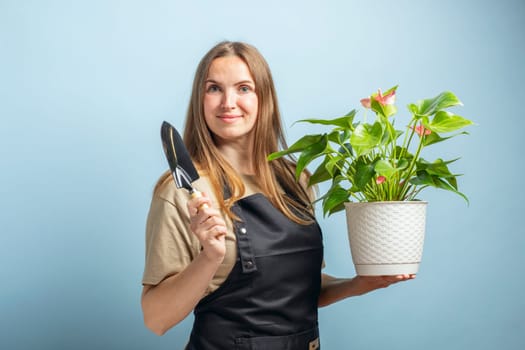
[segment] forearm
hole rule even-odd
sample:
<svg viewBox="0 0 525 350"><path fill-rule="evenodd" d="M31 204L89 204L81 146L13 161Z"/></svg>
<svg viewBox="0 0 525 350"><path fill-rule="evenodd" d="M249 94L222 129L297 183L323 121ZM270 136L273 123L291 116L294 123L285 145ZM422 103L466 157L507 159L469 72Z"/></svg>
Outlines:
<svg viewBox="0 0 525 350"><path fill-rule="evenodd" d="M181 272L173 276L168 277L156 286L145 286L142 295L142 308L144 316L144 321L147 327L157 335L161 335L184 319L194 308L201 299L220 264L220 261L210 261L204 254L200 254Z"/></svg>
<svg viewBox="0 0 525 350"><path fill-rule="evenodd" d="M349 297L363 294L363 291L359 291L355 282L354 278L346 279L336 278L330 275L322 274L322 286L318 304L320 308L331 304L338 301Z"/></svg>
<svg viewBox="0 0 525 350"><path fill-rule="evenodd" d="M415 278L415 275L376 276L356 276L350 279L344 279L336 278L322 273L322 285L318 305L320 307L326 306L338 301L349 297L362 295L378 289L385 288L393 284L404 281L410 280Z"/></svg>

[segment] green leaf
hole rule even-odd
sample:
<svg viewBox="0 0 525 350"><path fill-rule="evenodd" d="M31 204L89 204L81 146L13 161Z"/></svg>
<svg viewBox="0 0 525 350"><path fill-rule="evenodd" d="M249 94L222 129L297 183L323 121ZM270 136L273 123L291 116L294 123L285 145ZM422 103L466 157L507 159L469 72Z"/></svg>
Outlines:
<svg viewBox="0 0 525 350"><path fill-rule="evenodd" d="M342 157L346 157L349 158L353 156L352 147L350 143L345 143L340 145L342 146L340 148L339 146L338 152Z"/></svg>
<svg viewBox="0 0 525 350"><path fill-rule="evenodd" d="M385 176L387 179L391 177L397 170L396 168L391 165L388 161L384 160L380 160L375 163L375 164L374 168L375 172L379 175Z"/></svg>
<svg viewBox="0 0 525 350"><path fill-rule="evenodd" d="M408 107L411 112L420 116L429 116L435 114L436 112L449 107L460 105L462 105L461 101L451 92L446 91L433 98L421 100L414 104L410 104Z"/></svg>
<svg viewBox="0 0 525 350"><path fill-rule="evenodd" d="M407 106L407 107L410 112L418 118L415 119L419 119L421 116L419 114L419 108L417 104L412 103Z"/></svg>
<svg viewBox="0 0 525 350"><path fill-rule="evenodd" d="M328 180L332 178L332 177L331 173L327 170L326 166L327 164L330 160L330 158L326 157L323 161L316 169L312 174L309 179L308 183L308 187Z"/></svg>
<svg viewBox="0 0 525 350"><path fill-rule="evenodd" d="M308 164L315 159L323 155L328 143L328 138L326 134L324 134L318 143L313 144L303 150L299 157L297 161L296 170L296 180L299 180L302 173Z"/></svg>
<svg viewBox="0 0 525 350"><path fill-rule="evenodd" d="M326 216L327 214L330 215L340 210L344 207L344 203L348 201L349 195L348 191L347 191L338 184L330 188L327 192L325 196L323 196L323 215Z"/></svg>
<svg viewBox="0 0 525 350"><path fill-rule="evenodd" d="M392 165L390 161L384 160L379 160L375 163L374 168L376 174L379 175L385 176L387 179L392 177L395 174L407 168L410 164L407 159L402 158L397 160L392 160L398 164Z"/></svg>
<svg viewBox="0 0 525 350"><path fill-rule="evenodd" d="M432 144L438 143L444 141L453 136L447 137L441 137L438 133L434 132L433 132L428 135L425 136L423 140L423 146L428 146Z"/></svg>
<svg viewBox="0 0 525 350"><path fill-rule="evenodd" d="M340 168L344 162L344 159L338 156L337 156L328 160L325 167L329 174L333 177L339 174L340 174Z"/></svg>
<svg viewBox="0 0 525 350"><path fill-rule="evenodd" d="M313 124L329 125L338 126L338 127L346 129L346 128L353 129L352 123L354 118L356 114L356 110L354 109L348 113L344 116L329 120L325 119L305 119L297 121L298 122L305 122Z"/></svg>
<svg viewBox="0 0 525 350"><path fill-rule="evenodd" d="M456 177L457 175L451 173L447 166L449 164L456 161L458 159L451 160L446 162L440 159L436 160L435 162L430 164L425 170L429 175L439 177L443 181L445 181L450 184L453 188L457 190L458 188Z"/></svg>
<svg viewBox="0 0 525 350"><path fill-rule="evenodd" d="M456 176L451 176L453 177L448 177L441 180L448 182L453 188L457 190L458 188L458 186Z"/></svg>
<svg viewBox="0 0 525 350"><path fill-rule="evenodd" d="M449 112L445 111L440 111L435 114L434 118L425 125L425 127L433 132L441 133L445 133L455 131L462 128L473 124L473 122L467 119Z"/></svg>
<svg viewBox="0 0 525 350"><path fill-rule="evenodd" d="M342 144L350 144L348 143L351 133L352 132L348 129L345 129L345 130L339 133L339 140L335 142L341 145Z"/></svg>
<svg viewBox="0 0 525 350"><path fill-rule="evenodd" d="M342 144L349 139L349 138L351 131L347 129L343 130L345 131L335 130L334 130L328 134L328 139L329 141L340 145Z"/></svg>
<svg viewBox="0 0 525 350"><path fill-rule="evenodd" d="M396 159L400 160L402 159L409 162L413 159L413 155L409 152L407 148L399 146L396 146L395 149Z"/></svg>
<svg viewBox="0 0 525 350"><path fill-rule="evenodd" d="M468 198L462 193L457 190L457 187L452 186L452 185L439 177L435 175L431 175L424 171L418 173L416 177L409 180L409 182L417 186L429 186L449 191L453 192L461 196L469 204Z"/></svg>
<svg viewBox="0 0 525 350"><path fill-rule="evenodd" d="M371 109L378 114L383 116L387 118L393 115L397 112L397 107L393 104L387 105L383 105L374 99L372 97L371 104ZM386 96L387 93L382 94Z"/></svg>
<svg viewBox="0 0 525 350"><path fill-rule="evenodd" d="M421 158L416 164L418 172L420 171L424 171L430 175L438 176L444 178L454 177L457 175L452 174L449 169L447 165L453 163L460 158L457 158L452 160L446 161L441 160L443 159L438 159L431 163L428 162Z"/></svg>
<svg viewBox="0 0 525 350"><path fill-rule="evenodd" d="M329 211L328 214L329 216L337 212L341 211L345 209L345 207L344 203L349 201L347 195L347 199L343 201L342 201L338 204L333 206Z"/></svg>
<svg viewBox="0 0 525 350"><path fill-rule="evenodd" d="M382 137L381 144L383 145L387 145L395 142L397 139L402 133L402 131L400 135L397 131L389 120L389 119L383 116L379 116L379 122L383 127L384 132Z"/></svg>
<svg viewBox="0 0 525 350"><path fill-rule="evenodd" d="M372 179L375 174L374 166L370 160L363 158L365 157L361 157L357 160L356 169L356 173L354 177L354 181L353 185L359 189L360 191L364 189L368 182Z"/></svg>
<svg viewBox="0 0 525 350"><path fill-rule="evenodd" d="M408 159L403 158L399 159L397 164L396 167L396 168L398 171L406 169L409 166L410 162L410 160L414 157L411 155L409 155Z"/></svg>
<svg viewBox="0 0 525 350"><path fill-rule="evenodd" d="M380 122L376 122L372 125L368 124L359 124L355 129L353 133L350 138L350 142L357 156L365 154L373 149L377 146L381 144L382 137L383 133L383 128Z"/></svg>
<svg viewBox="0 0 525 350"><path fill-rule="evenodd" d="M423 141L424 146L428 146L437 143L441 142L456 136L461 135L468 135L469 133L464 131L464 132L459 133L445 137L441 137L438 133L434 132L433 132L425 137Z"/></svg>
<svg viewBox="0 0 525 350"><path fill-rule="evenodd" d="M323 134L317 134L313 135L306 135L297 141L291 146L288 149L277 152L272 153L266 158L270 161L284 156L290 154L300 152L307 148L320 142L325 135Z"/></svg>

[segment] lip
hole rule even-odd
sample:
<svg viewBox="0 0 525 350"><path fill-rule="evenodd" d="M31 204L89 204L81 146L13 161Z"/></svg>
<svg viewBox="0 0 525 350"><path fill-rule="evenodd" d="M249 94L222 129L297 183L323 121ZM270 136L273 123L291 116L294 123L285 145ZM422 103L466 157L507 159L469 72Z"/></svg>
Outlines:
<svg viewBox="0 0 525 350"><path fill-rule="evenodd" d="M227 123L232 123L241 118L243 117L240 115L228 115L224 114L226 115L219 115L218 118Z"/></svg>

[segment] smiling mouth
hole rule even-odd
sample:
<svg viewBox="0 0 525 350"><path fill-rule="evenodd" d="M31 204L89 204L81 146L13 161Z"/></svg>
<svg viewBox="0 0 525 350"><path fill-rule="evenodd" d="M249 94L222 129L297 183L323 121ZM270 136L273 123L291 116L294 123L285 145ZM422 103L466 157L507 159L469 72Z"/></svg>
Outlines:
<svg viewBox="0 0 525 350"><path fill-rule="evenodd" d="M224 121L233 121L242 117L243 116L237 115L219 115L218 118Z"/></svg>

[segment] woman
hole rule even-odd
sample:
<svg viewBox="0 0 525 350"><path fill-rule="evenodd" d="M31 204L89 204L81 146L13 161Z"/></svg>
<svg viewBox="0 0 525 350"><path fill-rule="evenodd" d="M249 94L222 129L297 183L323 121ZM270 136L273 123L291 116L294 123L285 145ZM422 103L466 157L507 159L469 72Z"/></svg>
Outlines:
<svg viewBox="0 0 525 350"><path fill-rule="evenodd" d="M205 193L202 197L192 198L183 190L176 189L168 172L160 179L155 189L147 223L145 272L143 278L142 306L146 326L159 336L181 321L193 310L196 317L187 349L317 349L319 345L317 322L317 308L348 297L363 294L416 276L360 277L349 279L337 279L322 273L323 253L321 231L313 216L309 191L306 187L307 173L299 184L294 180L294 162L282 159L266 161L267 154L286 148L273 81L268 65L258 51L247 43L223 42L214 47L203 57L197 69L185 126L184 140L201 176L194 185Z"/></svg>

